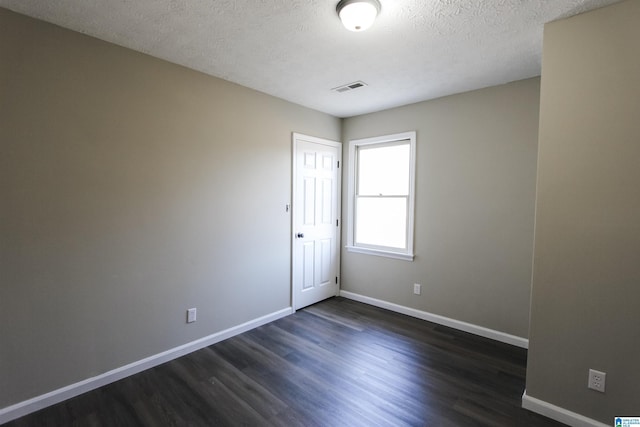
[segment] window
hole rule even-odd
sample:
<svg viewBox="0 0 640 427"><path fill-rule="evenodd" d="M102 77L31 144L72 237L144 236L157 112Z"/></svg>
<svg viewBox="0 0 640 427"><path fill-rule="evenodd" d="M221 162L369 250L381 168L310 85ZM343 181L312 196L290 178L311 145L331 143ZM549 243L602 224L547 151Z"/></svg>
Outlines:
<svg viewBox="0 0 640 427"><path fill-rule="evenodd" d="M364 253L408 260L413 260L414 177L415 173L415 150L416 132L405 133L349 141L349 161L348 240L347 251Z"/></svg>

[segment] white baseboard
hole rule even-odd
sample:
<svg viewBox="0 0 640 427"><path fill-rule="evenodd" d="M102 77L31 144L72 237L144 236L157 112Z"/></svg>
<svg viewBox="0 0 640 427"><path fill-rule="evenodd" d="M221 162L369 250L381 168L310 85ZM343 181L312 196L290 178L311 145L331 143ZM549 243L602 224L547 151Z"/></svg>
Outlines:
<svg viewBox="0 0 640 427"><path fill-rule="evenodd" d="M292 314L293 310L289 307L202 338L104 373L61 388L19 403L0 409L0 424L5 423L76 396L103 386L198 350L286 316Z"/></svg>
<svg viewBox="0 0 640 427"><path fill-rule="evenodd" d="M389 302L346 291L340 290L340 296L375 306L435 323L480 336L523 348L528 348L528 339L509 334L484 327L453 319L424 311L419 310Z"/></svg>
<svg viewBox="0 0 640 427"><path fill-rule="evenodd" d="M609 425L570 411L541 400L527 395L525 391L522 397L522 407L526 409L544 416L573 427L609 427Z"/></svg>

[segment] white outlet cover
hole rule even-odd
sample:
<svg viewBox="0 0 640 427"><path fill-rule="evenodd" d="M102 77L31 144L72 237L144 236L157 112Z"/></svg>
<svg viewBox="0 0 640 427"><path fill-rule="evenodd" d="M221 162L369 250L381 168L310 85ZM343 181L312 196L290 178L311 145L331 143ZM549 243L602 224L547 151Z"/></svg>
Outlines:
<svg viewBox="0 0 640 427"><path fill-rule="evenodd" d="M606 374L607 373L591 369L589 371L588 388L592 389L599 392L605 392L605 386Z"/></svg>
<svg viewBox="0 0 640 427"><path fill-rule="evenodd" d="M196 308L192 308L187 310L187 323L192 323L196 321L197 311L197 309Z"/></svg>

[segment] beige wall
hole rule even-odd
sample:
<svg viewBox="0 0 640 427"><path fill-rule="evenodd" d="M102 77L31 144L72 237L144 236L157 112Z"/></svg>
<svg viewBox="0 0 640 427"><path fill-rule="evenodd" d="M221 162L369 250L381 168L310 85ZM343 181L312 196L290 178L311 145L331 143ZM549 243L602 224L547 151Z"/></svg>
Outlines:
<svg viewBox="0 0 640 427"><path fill-rule="evenodd" d="M291 133L295 131L336 140L340 138L340 120L178 66L0 9L0 320L0 408L1 408L290 306L290 216L285 211L291 189ZM198 307L198 322L185 324L185 309Z"/></svg>
<svg viewBox="0 0 640 427"><path fill-rule="evenodd" d="M640 415L640 308L640 82L640 1L631 0L545 26L542 81L535 247L529 360L527 375L527 395L611 425L614 415ZM606 394L587 389L588 368L606 371Z"/></svg>
<svg viewBox="0 0 640 427"><path fill-rule="evenodd" d="M415 262L409 262L342 251L342 289L347 291L444 316L525 338L528 330L533 233L539 96L539 79L536 78L353 118L346 119L343 126L344 164L348 165L348 140L413 130L417 131L417 158L415 228ZM423 284L422 296L413 295L413 283ZM347 183L346 168L343 182Z"/></svg>

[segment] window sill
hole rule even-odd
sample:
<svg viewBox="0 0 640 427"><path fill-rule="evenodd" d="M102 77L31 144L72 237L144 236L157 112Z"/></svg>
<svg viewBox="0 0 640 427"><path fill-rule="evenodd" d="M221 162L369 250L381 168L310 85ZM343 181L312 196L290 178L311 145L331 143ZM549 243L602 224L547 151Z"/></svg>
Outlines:
<svg viewBox="0 0 640 427"><path fill-rule="evenodd" d="M384 257L402 260L409 261L414 261L414 254L409 254L393 252L375 249L367 248L352 246L346 246L347 251L350 252L365 254Z"/></svg>

